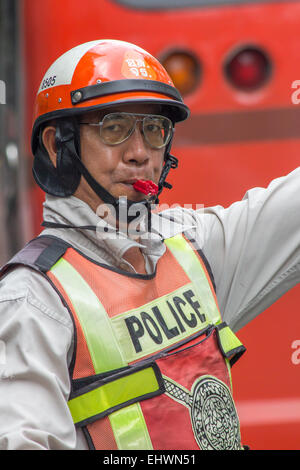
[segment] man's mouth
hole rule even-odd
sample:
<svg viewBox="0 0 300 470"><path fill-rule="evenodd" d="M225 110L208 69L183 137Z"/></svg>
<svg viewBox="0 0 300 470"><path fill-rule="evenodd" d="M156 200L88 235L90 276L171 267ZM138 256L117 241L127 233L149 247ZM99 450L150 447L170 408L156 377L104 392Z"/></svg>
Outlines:
<svg viewBox="0 0 300 470"><path fill-rule="evenodd" d="M121 182L121 183L126 185L129 186L133 186L133 184L135 184L138 180L136 177L135 179L131 179L124 181Z"/></svg>

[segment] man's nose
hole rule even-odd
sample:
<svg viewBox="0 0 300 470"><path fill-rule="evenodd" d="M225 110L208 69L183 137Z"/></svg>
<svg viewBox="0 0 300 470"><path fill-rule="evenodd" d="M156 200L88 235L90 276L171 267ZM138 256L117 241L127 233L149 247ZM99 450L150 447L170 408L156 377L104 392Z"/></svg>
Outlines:
<svg viewBox="0 0 300 470"><path fill-rule="evenodd" d="M149 149L146 143L144 138L142 129L141 124L137 122L134 130L132 134L129 138L126 143L126 148L124 152L124 160L129 163L134 163L138 165L145 164L149 159Z"/></svg>

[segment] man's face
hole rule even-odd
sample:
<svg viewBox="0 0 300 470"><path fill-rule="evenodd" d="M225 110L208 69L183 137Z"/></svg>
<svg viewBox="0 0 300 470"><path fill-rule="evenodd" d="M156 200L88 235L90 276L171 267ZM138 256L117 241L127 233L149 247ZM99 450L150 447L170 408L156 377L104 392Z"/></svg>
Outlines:
<svg viewBox="0 0 300 470"><path fill-rule="evenodd" d="M81 158L83 163L94 178L99 183L111 194L116 198L121 196L125 196L130 200L139 201L145 198L145 195L137 191L133 188L133 184L137 179L150 180L157 184L162 170L165 148L159 149L152 148L145 140L141 131L141 123L137 122L134 132L127 140L117 145L112 146L104 143L100 139L98 126L80 125ZM110 112L125 112L147 114L159 114L159 111L153 105L131 105L122 108L100 113L96 112L88 113L81 117L80 121L86 123L98 123L104 115ZM79 186L73 195L88 203L95 212L102 201L94 192L82 176Z"/></svg>

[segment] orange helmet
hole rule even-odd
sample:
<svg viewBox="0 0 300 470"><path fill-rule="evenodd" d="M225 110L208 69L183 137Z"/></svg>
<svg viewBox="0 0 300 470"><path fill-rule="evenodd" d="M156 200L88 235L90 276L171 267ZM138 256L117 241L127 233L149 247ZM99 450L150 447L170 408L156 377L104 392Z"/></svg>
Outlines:
<svg viewBox="0 0 300 470"><path fill-rule="evenodd" d="M164 68L154 57L144 50L130 43L116 40L97 40L82 44L68 51L61 56L50 66L41 83L37 94L34 112L34 119L32 133L32 150L35 157L33 167L33 173L37 182L46 192L58 196L65 196L73 194L78 185L82 171L82 165L74 167L72 152L77 154L80 159L79 133L75 123L77 115L89 111L120 106L124 104L134 103L143 104L152 103L161 106L160 114L166 114L174 123L186 119L189 114L189 109L183 102L179 92L174 86L171 79ZM53 118L66 123L57 130L58 152L62 151L56 168L54 168L42 144L41 136L43 127ZM65 134L68 134L68 148L61 143L67 140ZM165 157L169 155L170 144Z"/></svg>

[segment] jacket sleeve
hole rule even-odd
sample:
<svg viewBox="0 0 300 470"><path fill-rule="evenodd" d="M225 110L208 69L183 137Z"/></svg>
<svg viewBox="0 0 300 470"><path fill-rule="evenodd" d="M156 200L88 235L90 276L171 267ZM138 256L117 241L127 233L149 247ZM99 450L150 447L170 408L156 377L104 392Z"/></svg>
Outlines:
<svg viewBox="0 0 300 470"><path fill-rule="evenodd" d="M226 209L218 206L205 210L196 216L198 231L201 235L200 242L203 246L203 250L208 259L215 277L218 299L224 320L236 331L242 327L277 300L281 296L300 282L300 167L286 176L273 180L267 188L254 188L248 191L242 201L233 204Z"/></svg>
<svg viewBox="0 0 300 470"><path fill-rule="evenodd" d="M71 319L50 284L39 275L26 268L18 268L0 281L0 333L1 349L0 372L0 450L75 449L76 445L76 432L67 405L70 388L70 383L68 370L69 352L72 348L73 328Z"/></svg>

